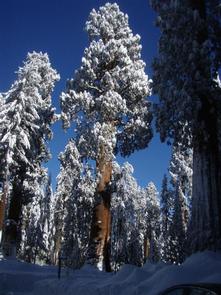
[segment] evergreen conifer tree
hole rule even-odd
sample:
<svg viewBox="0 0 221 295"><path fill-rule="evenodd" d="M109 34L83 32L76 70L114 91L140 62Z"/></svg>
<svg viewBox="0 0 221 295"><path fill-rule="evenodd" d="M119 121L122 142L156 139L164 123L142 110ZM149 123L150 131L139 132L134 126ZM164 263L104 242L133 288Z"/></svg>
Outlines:
<svg viewBox="0 0 221 295"><path fill-rule="evenodd" d="M111 248L111 258L114 270L117 270L120 265L127 263L135 264L139 266L143 264L144 260L144 239L146 228L147 210L148 207L146 195L138 185L135 179L132 175L133 171L133 166L126 162L121 168L116 162L114 165L114 171L112 181L112 188L113 192L112 197L112 204L111 211L112 215Z"/></svg>
<svg viewBox="0 0 221 295"><path fill-rule="evenodd" d="M50 249L50 242L49 238L50 230L50 205L52 197L51 180L50 176L45 178L45 176L41 179L37 178L34 182L28 184L35 190L35 195L31 197L33 201L22 207L21 242L21 246L19 250L19 257L23 259L28 262L36 263L37 261L41 263L49 263L50 261L49 253Z"/></svg>
<svg viewBox="0 0 221 295"><path fill-rule="evenodd" d="M110 258L108 252L110 241L110 211L111 195L108 187L111 179L113 157L119 152L124 156L147 146L152 136L150 125L152 117L149 109L150 105L146 98L150 93L149 81L144 71L145 64L141 59L141 52L140 37L133 34L128 24L128 16L122 13L117 4L107 3L97 11L93 9L86 24L86 30L89 36L90 44L85 50L81 66L75 73L74 78L68 81L66 93L62 93L61 98L62 116L65 128L69 126L72 120L76 123L77 127L76 137L81 155L96 162L98 181L95 199L95 205L92 222L90 245L88 260L102 269L110 270Z"/></svg>
<svg viewBox="0 0 221 295"><path fill-rule="evenodd" d="M88 248L91 219L93 203L93 199L95 188L95 182L90 168L88 165L84 165L81 161L81 155L80 155L74 140L70 140L66 146L64 152L59 154L59 158L61 163L60 172L57 179L58 181L55 196L54 228L54 256L55 254L54 262L56 263L59 253L61 253L67 257L67 264L75 268L79 267L84 263Z"/></svg>
<svg viewBox="0 0 221 295"><path fill-rule="evenodd" d="M170 231L172 212L172 208L173 204L172 201L171 192L168 187L168 179L166 175L164 175L163 182L162 181L161 200L161 250L161 255L163 262L167 262L171 261L171 257L170 242L171 242Z"/></svg>
<svg viewBox="0 0 221 295"><path fill-rule="evenodd" d="M178 264L183 262L186 254L185 250L186 234L186 221L185 214L186 212L185 199L180 186L179 182L177 182L176 185L175 191L172 193L173 197L173 211L172 218L169 230L169 246L170 244L169 251L170 255L168 260L172 263L178 263Z"/></svg>
<svg viewBox="0 0 221 295"><path fill-rule="evenodd" d="M147 258L152 262L156 262L160 260L160 247L159 243L160 235L160 206L158 198L158 193L156 187L153 182L150 182L147 187L146 189L147 207L147 215L146 234L146 238L149 246Z"/></svg>
<svg viewBox="0 0 221 295"><path fill-rule="evenodd" d="M56 120L55 111L51 104L51 94L53 90L55 82L59 80L59 76L55 70L51 67L47 54L33 52L28 54L23 67L19 68L18 72L18 78L14 83L9 91L4 94L4 104L0 111L0 162L2 169L0 181L7 184L9 180L12 187L10 198L5 196L5 202L10 202L8 206L7 218L4 240L6 244L16 243L18 239L19 226L19 222L22 206L31 200L26 198L26 193L25 191L27 187L24 183L35 178L34 174L38 173L41 169L41 163L49 159L50 154L46 145L46 141L52 138L51 124ZM0 215L4 215L1 211Z"/></svg>
<svg viewBox="0 0 221 295"><path fill-rule="evenodd" d="M193 178L192 211L189 233L189 253L207 249L221 249L221 168L220 145L220 128L221 90L218 80L218 72L221 62L221 25L219 13L219 0L211 1L206 0L198 1L193 0L179 1L173 1L167 0L163 2L158 0L151 0L151 4L158 14L157 24L162 32L159 44L159 56L153 63L154 74L153 79L153 92L159 95L159 102L156 107L157 127L163 141L173 138L175 144L181 144L183 148L193 148Z"/></svg>

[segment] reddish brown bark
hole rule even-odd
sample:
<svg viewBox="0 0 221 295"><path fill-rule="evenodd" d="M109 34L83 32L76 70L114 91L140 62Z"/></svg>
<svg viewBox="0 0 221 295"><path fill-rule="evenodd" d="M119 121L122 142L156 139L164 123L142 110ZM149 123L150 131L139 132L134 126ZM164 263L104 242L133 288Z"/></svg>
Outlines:
<svg viewBox="0 0 221 295"><path fill-rule="evenodd" d="M144 262L146 262L148 257L149 257L150 253L150 242L148 238L146 236L144 239Z"/></svg>
<svg viewBox="0 0 221 295"><path fill-rule="evenodd" d="M105 158L100 158L97 164L97 169L100 174L100 180L97 186L96 196L97 202L93 211L91 230L89 246L89 253L88 257L90 261L94 264L104 268L107 271L111 271L109 249L110 251L110 228L111 224L110 207L111 195L108 189L108 185L111 179L112 169L112 162L105 162Z"/></svg>

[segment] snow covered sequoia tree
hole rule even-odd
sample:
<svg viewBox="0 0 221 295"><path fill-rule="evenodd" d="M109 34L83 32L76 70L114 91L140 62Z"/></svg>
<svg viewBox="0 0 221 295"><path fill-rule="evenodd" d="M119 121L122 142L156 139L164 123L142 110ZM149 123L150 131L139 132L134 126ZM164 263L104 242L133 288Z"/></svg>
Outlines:
<svg viewBox="0 0 221 295"><path fill-rule="evenodd" d="M214 249L221 248L221 171L220 146L220 139L221 89L218 82L218 72L221 61L221 27L219 13L219 1L196 0L174 1L168 0L164 1L152 0L151 4L158 14L157 24L162 32L159 45L159 56L153 63L154 72L153 83L154 92L159 95L160 101L156 108L157 120L157 127L163 141L169 138L173 138L175 143L180 143L186 147L193 146L193 182L192 213L189 231L189 251L193 252L205 249Z"/></svg>
<svg viewBox="0 0 221 295"><path fill-rule="evenodd" d="M148 78L144 71L145 63L140 59L141 53L140 37L133 34L128 25L128 16L123 14L119 9L118 5L108 3L97 11L93 9L85 26L91 43L85 50L81 68L75 72L75 78L68 81L66 93L62 93L61 98L62 115L64 122L64 127L68 128L72 120L76 123L77 129L76 137L80 153L85 157L96 161L98 180L96 198L96 205L94 209L91 233L90 249L88 259L100 267L110 271L110 263L108 254L110 230L110 201L111 197L108 188L112 172L112 161L116 153L120 152L123 156L128 155L137 149L145 148L152 137L150 126L151 116L149 109L149 102L145 99L150 92Z"/></svg>
<svg viewBox="0 0 221 295"><path fill-rule="evenodd" d="M7 195L4 199L7 204L8 209L6 217L7 220L4 232L4 242L9 244L18 242L18 229L22 205L30 201L26 196L26 189L30 190L28 182L36 178L38 173L42 174L45 170L41 168L42 161L48 160L50 154L46 146L46 140L52 138L52 133L49 126L54 122L55 118L54 109L51 104L51 93L53 90L55 82L59 80L59 76L55 70L51 67L47 54L33 52L28 54L23 67L19 68L18 73L18 80L14 82L10 90L4 96L4 103L0 111L0 147L1 181L4 185L9 182L12 186L10 197ZM4 214L5 208L0 214Z"/></svg>

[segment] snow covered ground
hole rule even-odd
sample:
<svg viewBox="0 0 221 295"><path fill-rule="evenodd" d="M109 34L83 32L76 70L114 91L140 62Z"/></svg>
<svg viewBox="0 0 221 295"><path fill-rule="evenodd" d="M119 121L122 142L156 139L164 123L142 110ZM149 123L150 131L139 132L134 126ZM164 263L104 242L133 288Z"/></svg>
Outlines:
<svg viewBox="0 0 221 295"><path fill-rule="evenodd" d="M43 266L36 265L18 261L13 259L11 260L2 259L1 257L0 264L0 295L18 295L29 294L34 289L34 284L40 280L56 278L57 273L55 267Z"/></svg>
<svg viewBox="0 0 221 295"><path fill-rule="evenodd" d="M181 266L172 265L168 265L161 263L155 264L147 263L141 268L130 265L125 265L117 274L101 272L90 266L86 265L81 270L71 271L67 272L63 269L61 280L57 279L57 268L48 266L40 266L26 263L15 260L7 260L1 259L0 264L0 295L80 295L104 295L119 295L123 294L132 295L156 295L160 291L175 284L197 282L204 282L221 283L221 252L213 252L208 251L196 254L187 259Z"/></svg>

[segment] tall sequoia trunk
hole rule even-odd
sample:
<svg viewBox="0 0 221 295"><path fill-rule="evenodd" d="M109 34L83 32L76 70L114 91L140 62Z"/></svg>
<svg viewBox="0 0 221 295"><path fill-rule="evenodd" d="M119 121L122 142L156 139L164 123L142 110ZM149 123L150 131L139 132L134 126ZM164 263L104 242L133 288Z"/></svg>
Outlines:
<svg viewBox="0 0 221 295"><path fill-rule="evenodd" d="M108 185L111 179L112 171L112 163L105 161L104 157L100 157L100 158L97 162L97 169L100 174L100 180L97 186L95 206L93 212L91 228L89 245L88 260L90 261L100 269L102 270L111 271L110 260L110 230L111 222L110 207L111 195L108 189Z"/></svg>
<svg viewBox="0 0 221 295"><path fill-rule="evenodd" d="M219 152L219 140L218 136L219 128L219 124L217 108L219 107L217 101L211 97L212 93L207 93L198 93L201 100L201 108L196 119L196 123L193 134L193 185L192 208L191 222L190 223L188 244L190 252L201 251L205 249L221 249L221 164ZM190 0L190 4L192 8L197 10L202 18L206 19L206 10L205 1L199 0ZM198 43L203 44L208 37L208 33L206 30L202 30L198 36ZM211 80L210 73L206 73L207 69L200 64L198 70Z"/></svg>
<svg viewBox="0 0 221 295"><path fill-rule="evenodd" d="M190 227L190 236L189 240L191 252L201 251L205 249L221 249L221 167L219 151L217 117L215 113L214 114L208 113L210 108L206 108L205 103L199 118L205 123L204 132L209 135L206 139L201 137L200 141L194 140L193 157L193 185L192 208L192 213Z"/></svg>

